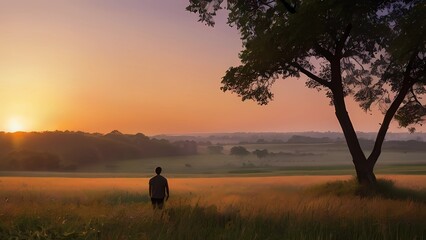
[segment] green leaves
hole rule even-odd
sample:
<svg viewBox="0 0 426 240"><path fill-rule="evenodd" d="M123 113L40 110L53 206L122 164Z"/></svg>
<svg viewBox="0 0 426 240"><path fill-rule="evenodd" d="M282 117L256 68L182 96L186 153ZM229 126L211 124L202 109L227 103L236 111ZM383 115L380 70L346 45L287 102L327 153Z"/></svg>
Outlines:
<svg viewBox="0 0 426 240"><path fill-rule="evenodd" d="M199 21L204 23L209 26L214 26L215 23L213 18L218 10L222 9L221 5L223 1L224 0L190 0L190 4L186 9L186 10L191 12L196 13L199 15Z"/></svg>
<svg viewBox="0 0 426 240"><path fill-rule="evenodd" d="M381 107L390 104L402 89L403 84L416 85L418 89L424 89L426 70L425 64L426 48L426 5L420 0L359 1L325 0L286 1L282 0L228 0L226 8L228 12L228 23L239 30L244 47L239 56L242 64L228 70L222 80L222 90L236 93L244 100L251 99L262 105L267 104L274 96L270 90L273 83L280 78L308 76L307 86L326 91L326 96L332 98L338 90L343 96L352 95L364 110L369 110L377 101ZM424 107L419 99L426 91L413 92L417 100L401 108L396 118L404 126L421 122L424 115ZM215 13L221 9L222 0L191 0L187 10L200 14L200 20L213 27ZM413 113L416 108L415 118L408 118L403 112ZM411 102L407 95L406 102Z"/></svg>
<svg viewBox="0 0 426 240"><path fill-rule="evenodd" d="M225 92L230 91L237 93L241 97L243 101L249 99L257 101L261 105L267 104L270 99L272 101L273 95L270 91L270 87L275 80L273 76L266 75L262 76L257 72L252 69L245 66L241 66L237 67L233 67L228 70L223 78L221 90ZM247 81L247 79L256 79L256 81Z"/></svg>

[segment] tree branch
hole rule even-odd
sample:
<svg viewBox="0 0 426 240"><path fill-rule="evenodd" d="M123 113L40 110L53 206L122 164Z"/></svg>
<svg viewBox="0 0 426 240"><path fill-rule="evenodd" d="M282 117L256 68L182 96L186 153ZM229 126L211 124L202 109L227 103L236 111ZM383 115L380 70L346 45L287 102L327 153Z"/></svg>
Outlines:
<svg viewBox="0 0 426 240"><path fill-rule="evenodd" d="M411 94L413 95L414 101L418 103L419 105L423 107L423 105L418 99L414 92L413 87L411 87L410 90Z"/></svg>
<svg viewBox="0 0 426 240"><path fill-rule="evenodd" d="M348 49L344 51L344 53L342 53L342 58L354 56L356 55L356 52L355 51L351 49ZM343 51L343 49L341 50Z"/></svg>
<svg viewBox="0 0 426 240"><path fill-rule="evenodd" d="M361 70L365 70L364 66L354 57L350 57L363 69Z"/></svg>
<svg viewBox="0 0 426 240"><path fill-rule="evenodd" d="M349 36L350 32L352 28L352 24L350 22L346 27L344 31L343 35L339 41L337 42L336 46L336 50L335 55L339 57L339 60L342 56L342 51L345 45L345 43Z"/></svg>
<svg viewBox="0 0 426 240"><path fill-rule="evenodd" d="M270 5L276 1L274 0L270 0L272 1L264 1L266 2L262 3L270 8L271 8L275 7L272 5Z"/></svg>
<svg viewBox="0 0 426 240"><path fill-rule="evenodd" d="M377 161L377 160L381 153L381 148L391 121L399 108L405 97L414 83L411 79L409 73L410 73L415 56L413 53L413 57L410 60L404 73L404 77L402 86L399 92L386 113L383 120L380 128L378 132L373 150L368 158L369 166L373 167Z"/></svg>
<svg viewBox="0 0 426 240"><path fill-rule="evenodd" d="M329 61L331 62L333 58L333 54L329 51L321 46L317 43L315 43L314 46L314 50L317 52Z"/></svg>
<svg viewBox="0 0 426 240"><path fill-rule="evenodd" d="M293 63L290 65L296 68L301 72L310 78L314 80L324 86L330 88L330 83L323 79L317 76L311 72L302 67L300 64L296 63Z"/></svg>

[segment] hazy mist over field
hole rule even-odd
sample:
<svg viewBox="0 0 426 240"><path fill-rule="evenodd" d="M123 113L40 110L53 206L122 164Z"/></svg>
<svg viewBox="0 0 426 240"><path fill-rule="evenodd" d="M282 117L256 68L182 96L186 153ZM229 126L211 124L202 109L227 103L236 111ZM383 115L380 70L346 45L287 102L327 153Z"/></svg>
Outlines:
<svg viewBox="0 0 426 240"><path fill-rule="evenodd" d="M0 133L0 171L2 175L24 175L41 176L50 175L61 176L150 176L156 166L162 166L169 176L214 176L275 175L306 175L354 174L352 161L345 142L341 133L328 132L272 133L222 133L179 135L160 135L149 137L142 134L124 134L116 130L106 134L75 132L64 132ZM389 135L383 146L382 158L375 170L379 173L423 174L426 170L426 145L424 133L405 134L401 133L394 133ZM373 133L360 133L362 148L368 153L373 147Z"/></svg>

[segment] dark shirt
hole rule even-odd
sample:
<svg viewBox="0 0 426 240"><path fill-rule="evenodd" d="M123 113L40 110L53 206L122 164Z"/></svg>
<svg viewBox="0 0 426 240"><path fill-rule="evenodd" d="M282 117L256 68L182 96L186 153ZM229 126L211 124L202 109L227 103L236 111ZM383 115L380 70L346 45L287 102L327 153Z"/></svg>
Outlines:
<svg viewBox="0 0 426 240"><path fill-rule="evenodd" d="M157 199L165 198L166 189L168 189L168 183L166 178L160 175L159 175L152 177L149 182L150 187L151 191L151 198L159 198Z"/></svg>

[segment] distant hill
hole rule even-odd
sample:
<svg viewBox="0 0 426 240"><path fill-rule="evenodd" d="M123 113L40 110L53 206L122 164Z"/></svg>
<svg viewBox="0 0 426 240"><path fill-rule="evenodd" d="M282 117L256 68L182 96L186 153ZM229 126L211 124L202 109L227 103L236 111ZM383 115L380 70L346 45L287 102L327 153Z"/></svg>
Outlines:
<svg viewBox="0 0 426 240"><path fill-rule="evenodd" d="M281 143L286 142L294 136L298 136L316 138L328 138L332 141L344 141L343 133L339 132L314 132L247 132L225 133L209 133L199 134L177 135L160 135L152 136L153 138L164 139L171 141L195 141L202 144L210 143L213 144L234 144L257 143ZM391 132L386 135L386 141L407 141L411 140L422 141L426 141L426 133L421 132L409 133L393 133ZM377 133L369 132L357 132L358 137L361 139L372 140L376 138Z"/></svg>
<svg viewBox="0 0 426 240"><path fill-rule="evenodd" d="M306 136L294 135L286 142L289 143L328 143L335 142L335 140L333 140L328 137L323 137L319 138Z"/></svg>
<svg viewBox="0 0 426 240"><path fill-rule="evenodd" d="M0 170L11 170L30 171L34 170L47 171L69 171L78 169L79 167L103 162L110 162L130 159L182 155L191 155L197 153L197 146L195 142L187 141L180 141L172 143L167 140L161 139L152 139L140 133L133 135L123 134L118 131L113 131L107 134L93 134L81 132L59 131L53 132L34 132L28 133L24 132L10 133L0 132Z"/></svg>

